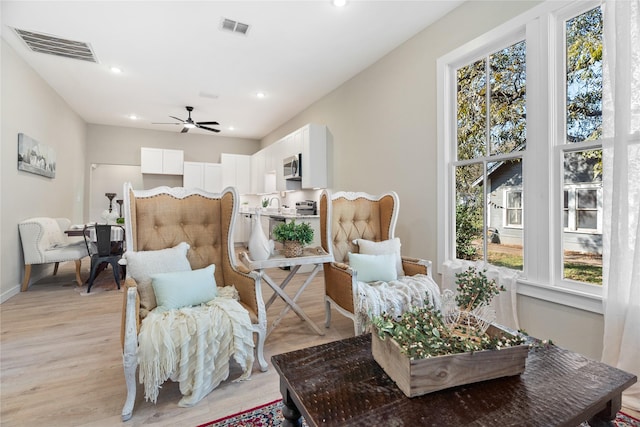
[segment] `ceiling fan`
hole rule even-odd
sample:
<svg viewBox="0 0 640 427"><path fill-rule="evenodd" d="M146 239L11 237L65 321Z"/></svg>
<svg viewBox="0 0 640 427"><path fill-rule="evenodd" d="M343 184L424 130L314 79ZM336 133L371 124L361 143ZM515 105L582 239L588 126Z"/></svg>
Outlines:
<svg viewBox="0 0 640 427"><path fill-rule="evenodd" d="M189 131L189 129L198 128L214 132L220 132L220 130L209 127L203 125L219 125L219 123L215 121L199 122L195 122L191 117L191 113L193 110L193 106L187 106L185 107L188 112L188 119L184 120L174 116L168 116L174 119L179 121L181 123L152 123L155 124L173 124L178 125L182 124L183 126L181 133L185 133Z"/></svg>

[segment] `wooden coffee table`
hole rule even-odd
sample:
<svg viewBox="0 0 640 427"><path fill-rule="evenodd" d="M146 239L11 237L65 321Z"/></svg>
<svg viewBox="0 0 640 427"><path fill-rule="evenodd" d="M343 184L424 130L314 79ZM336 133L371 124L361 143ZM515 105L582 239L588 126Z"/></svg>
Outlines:
<svg viewBox="0 0 640 427"><path fill-rule="evenodd" d="M273 356L272 361L280 377L280 387L284 403L285 426L300 426L302 415L310 426L498 426L577 426L584 421L611 420L621 408L621 392L638 379L631 374L558 347L531 350L527 360L525 372L519 376L509 377L456 387L408 399L374 360L371 353L371 335L363 335L322 345Z"/></svg>

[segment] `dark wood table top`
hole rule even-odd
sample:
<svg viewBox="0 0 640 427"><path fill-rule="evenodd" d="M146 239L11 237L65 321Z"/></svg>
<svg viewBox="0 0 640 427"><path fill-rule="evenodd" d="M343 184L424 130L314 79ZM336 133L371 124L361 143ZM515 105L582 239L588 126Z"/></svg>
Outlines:
<svg viewBox="0 0 640 427"><path fill-rule="evenodd" d="M279 374L284 401L294 404L310 426L539 426L575 426L595 416L610 418L619 410L621 392L638 380L634 375L555 346L531 350L527 359L525 372L519 376L509 377L456 387L408 399L374 360L371 353L371 335L363 335L347 339L274 356L271 361Z"/></svg>

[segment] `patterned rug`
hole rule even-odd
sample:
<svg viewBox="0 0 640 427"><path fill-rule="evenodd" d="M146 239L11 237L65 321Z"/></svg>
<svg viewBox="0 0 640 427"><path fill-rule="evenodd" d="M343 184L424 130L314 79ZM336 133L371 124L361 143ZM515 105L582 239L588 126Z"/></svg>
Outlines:
<svg viewBox="0 0 640 427"><path fill-rule="evenodd" d="M239 413L215 420L211 422L199 425L198 427L278 427L282 425L284 418L282 414L282 409L283 405L281 400L277 400ZM640 427L640 421L623 413L619 412L616 418L611 425L617 427ZM302 426L306 427L307 425L303 418ZM580 427L588 427L588 424L584 423Z"/></svg>

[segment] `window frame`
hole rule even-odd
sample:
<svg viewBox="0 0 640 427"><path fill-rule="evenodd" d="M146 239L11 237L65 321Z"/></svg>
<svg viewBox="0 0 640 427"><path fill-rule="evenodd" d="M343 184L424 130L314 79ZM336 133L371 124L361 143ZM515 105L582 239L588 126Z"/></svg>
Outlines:
<svg viewBox="0 0 640 427"><path fill-rule="evenodd" d="M566 73L564 25L566 20L600 5L600 1L576 1L569 3L548 1L537 6L443 56L437 60L438 150L438 253L436 271L441 273L444 261L455 258L455 204L456 120L456 100L455 95L456 69L523 39L527 45L526 57L527 81L527 149L521 153L523 164L523 192L522 205L529 207L523 213L523 246L524 268L518 282L518 293L602 314L602 287L563 279L562 237L563 231L563 174L562 153L567 150L565 142ZM602 148L602 140L571 144L572 149ZM551 230L546 234L538 230Z"/></svg>

